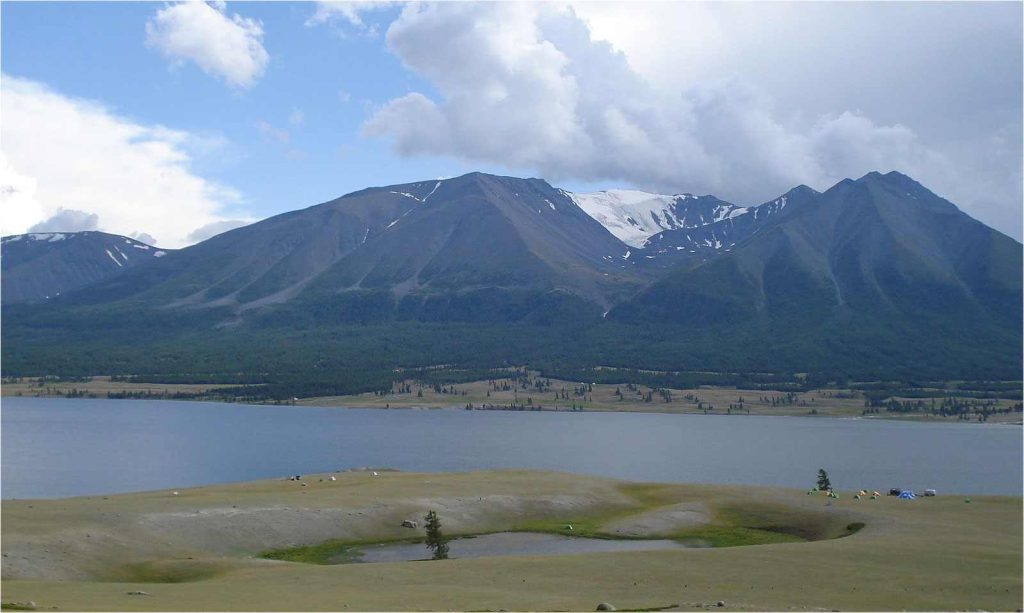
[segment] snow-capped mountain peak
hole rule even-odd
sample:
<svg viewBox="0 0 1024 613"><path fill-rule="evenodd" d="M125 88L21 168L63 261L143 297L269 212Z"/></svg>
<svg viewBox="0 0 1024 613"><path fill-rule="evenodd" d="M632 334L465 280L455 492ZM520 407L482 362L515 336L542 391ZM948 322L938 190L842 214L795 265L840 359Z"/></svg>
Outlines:
<svg viewBox="0 0 1024 613"><path fill-rule="evenodd" d="M612 234L630 246L641 248L645 246L649 238L666 230L682 228L696 228L746 213L747 209L720 200L712 196L696 196L689 194L664 195L634 190L615 189L589 193L566 193L577 205L606 228Z"/></svg>

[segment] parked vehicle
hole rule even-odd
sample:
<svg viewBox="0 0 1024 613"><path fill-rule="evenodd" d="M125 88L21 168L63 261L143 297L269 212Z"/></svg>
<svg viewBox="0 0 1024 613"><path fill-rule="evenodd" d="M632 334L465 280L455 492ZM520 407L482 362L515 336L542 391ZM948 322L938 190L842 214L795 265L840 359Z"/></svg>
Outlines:
<svg viewBox="0 0 1024 613"><path fill-rule="evenodd" d="M936 490L934 489L925 489L924 492L924 496L928 497L932 497L937 495Z"/></svg>
<svg viewBox="0 0 1024 613"><path fill-rule="evenodd" d="M893 488L889 490L888 495L891 496L898 496L902 493L902 489L900 488Z"/></svg>

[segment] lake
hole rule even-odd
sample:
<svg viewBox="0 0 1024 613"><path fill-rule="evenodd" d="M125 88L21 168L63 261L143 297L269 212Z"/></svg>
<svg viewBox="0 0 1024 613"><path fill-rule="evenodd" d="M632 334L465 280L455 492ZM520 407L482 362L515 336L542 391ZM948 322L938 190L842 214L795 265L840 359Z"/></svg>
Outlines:
<svg viewBox="0 0 1024 613"><path fill-rule="evenodd" d="M2 477L0 495L4 498L39 498L164 489L366 467L388 467L406 471L459 471L500 468L546 469L647 481L747 484L808 488L814 484L818 468L825 468L838 489L936 488L941 493L1022 494L1022 432L1020 427L971 423L919 423L883 420L788 417L614 413L347 409L142 400L7 398L2 399Z"/></svg>

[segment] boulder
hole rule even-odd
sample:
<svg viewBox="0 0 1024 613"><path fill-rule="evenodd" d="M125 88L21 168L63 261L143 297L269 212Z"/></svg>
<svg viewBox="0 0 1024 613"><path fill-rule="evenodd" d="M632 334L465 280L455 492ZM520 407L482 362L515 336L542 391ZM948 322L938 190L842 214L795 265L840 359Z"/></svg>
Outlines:
<svg viewBox="0 0 1024 613"><path fill-rule="evenodd" d="M611 603L602 602L597 606L596 611L616 611L616 609Z"/></svg>
<svg viewBox="0 0 1024 613"><path fill-rule="evenodd" d="M418 523L416 521L410 520L403 520L401 524L402 526L403 527L408 528L412 528L414 529L418 527Z"/></svg>

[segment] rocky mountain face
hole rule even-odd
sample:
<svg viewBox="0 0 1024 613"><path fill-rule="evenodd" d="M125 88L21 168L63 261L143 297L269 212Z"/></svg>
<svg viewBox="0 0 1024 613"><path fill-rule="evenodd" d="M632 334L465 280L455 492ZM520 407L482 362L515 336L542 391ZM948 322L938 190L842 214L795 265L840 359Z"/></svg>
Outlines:
<svg viewBox="0 0 1024 613"><path fill-rule="evenodd" d="M169 255L173 251L160 249L127 237L95 231L72 233L39 233L8 236L0 239L0 263L2 267L2 289L0 295L4 303L34 302L47 301L82 288L88 287Z"/></svg>

